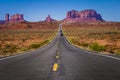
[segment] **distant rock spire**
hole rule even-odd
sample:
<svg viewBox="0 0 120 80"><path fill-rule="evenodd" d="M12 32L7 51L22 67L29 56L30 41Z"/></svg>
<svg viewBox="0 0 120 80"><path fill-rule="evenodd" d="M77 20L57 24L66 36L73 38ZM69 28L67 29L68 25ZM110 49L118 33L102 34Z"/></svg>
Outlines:
<svg viewBox="0 0 120 80"><path fill-rule="evenodd" d="M9 14L6 14L5 17L5 22L9 22Z"/></svg>
<svg viewBox="0 0 120 80"><path fill-rule="evenodd" d="M46 18L45 22L50 22L55 21L57 20L52 19L49 14Z"/></svg>
<svg viewBox="0 0 120 80"><path fill-rule="evenodd" d="M47 22L51 22L52 20L49 14L48 16L47 16L45 21Z"/></svg>

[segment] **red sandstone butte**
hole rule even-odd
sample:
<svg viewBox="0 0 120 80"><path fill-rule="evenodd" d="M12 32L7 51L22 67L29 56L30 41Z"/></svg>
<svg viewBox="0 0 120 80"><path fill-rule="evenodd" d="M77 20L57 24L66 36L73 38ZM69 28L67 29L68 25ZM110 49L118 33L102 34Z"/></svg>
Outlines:
<svg viewBox="0 0 120 80"><path fill-rule="evenodd" d="M86 9L88 10L76 11L77 10L68 11L67 14L66 19L65 17L64 21L71 22L99 22L104 21L101 16L101 15L96 12L95 10L91 9Z"/></svg>
<svg viewBox="0 0 120 80"><path fill-rule="evenodd" d="M23 14L15 14L10 17L10 21L8 22L24 22Z"/></svg>

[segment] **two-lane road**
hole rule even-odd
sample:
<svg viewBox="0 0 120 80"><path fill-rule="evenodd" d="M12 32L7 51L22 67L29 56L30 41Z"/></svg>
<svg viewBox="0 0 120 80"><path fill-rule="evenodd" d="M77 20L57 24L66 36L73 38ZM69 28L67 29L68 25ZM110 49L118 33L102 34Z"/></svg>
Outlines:
<svg viewBox="0 0 120 80"><path fill-rule="evenodd" d="M61 36L62 30L60 27L58 34L54 40L47 46L37 50L29 52L26 52L26 53L22 55L5 58L1 58L0 61L0 80L120 80L120 62L119 58L103 56L102 55L98 55L95 53L88 52L74 47L68 43L64 36Z"/></svg>

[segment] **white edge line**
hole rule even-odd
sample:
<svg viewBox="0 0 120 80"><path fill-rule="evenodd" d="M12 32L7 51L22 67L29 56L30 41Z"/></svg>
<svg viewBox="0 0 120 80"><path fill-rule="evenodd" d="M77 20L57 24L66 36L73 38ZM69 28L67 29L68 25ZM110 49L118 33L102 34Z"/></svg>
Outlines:
<svg viewBox="0 0 120 80"><path fill-rule="evenodd" d="M92 54L93 55L103 56L103 57L111 58L116 60L120 60L120 58L114 57L113 56L105 55L104 54L96 54L96 53L89 52L87 50L84 50L85 51L88 53ZM80 49L78 47L76 47L68 43L68 41L66 40L66 38L64 37L66 43L72 47L78 50ZM83 49L82 50L83 50Z"/></svg>
<svg viewBox="0 0 120 80"><path fill-rule="evenodd" d="M3 60L13 58L19 56L27 54L25 53L21 53L23 54L18 54L10 56L5 57L0 59L1 60Z"/></svg>
<svg viewBox="0 0 120 80"><path fill-rule="evenodd" d="M89 53L95 55L97 55L105 57L114 59L119 60L120 60L120 58L114 57L109 55L101 54L99 52L99 54L88 52Z"/></svg>

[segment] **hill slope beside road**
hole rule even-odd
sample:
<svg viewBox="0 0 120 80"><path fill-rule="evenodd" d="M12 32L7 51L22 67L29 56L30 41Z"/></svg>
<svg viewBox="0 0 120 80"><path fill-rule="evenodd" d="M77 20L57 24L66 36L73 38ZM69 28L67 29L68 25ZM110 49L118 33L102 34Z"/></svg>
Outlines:
<svg viewBox="0 0 120 80"><path fill-rule="evenodd" d="M69 44L63 34L61 37L61 35L62 31L60 31L61 29L60 28L58 34L56 37L49 45L43 48L30 52L24 54L19 56L4 59L0 59L0 80L120 80L120 60L118 60L113 58L97 55L94 53L92 53L76 48Z"/></svg>

